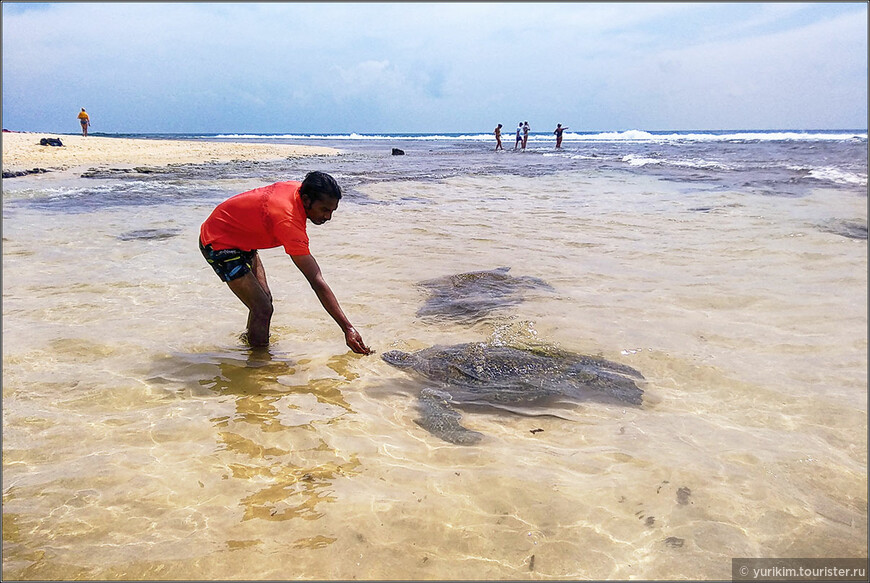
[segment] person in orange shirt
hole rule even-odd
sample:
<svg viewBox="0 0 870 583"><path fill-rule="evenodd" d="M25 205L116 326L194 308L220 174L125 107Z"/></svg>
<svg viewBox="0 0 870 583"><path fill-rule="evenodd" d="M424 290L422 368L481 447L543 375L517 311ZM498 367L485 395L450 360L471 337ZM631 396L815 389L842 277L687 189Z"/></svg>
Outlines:
<svg viewBox="0 0 870 583"><path fill-rule="evenodd" d="M270 322L273 312L272 297L257 250L282 246L309 283L326 311L336 322L344 333L347 346L355 353L372 354L343 312L335 296L323 277L320 268L309 250L306 221L320 226L330 220L342 196L340 187L331 175L315 170L307 174L302 183L294 181L280 182L238 194L219 204L201 226L199 247L207 262L249 310L245 339L253 347L268 346Z"/></svg>
<svg viewBox="0 0 870 583"><path fill-rule="evenodd" d="M81 125L83 137L87 137L88 133L88 127L90 124L89 120L89 116L86 112L83 107L77 117L79 120Z"/></svg>

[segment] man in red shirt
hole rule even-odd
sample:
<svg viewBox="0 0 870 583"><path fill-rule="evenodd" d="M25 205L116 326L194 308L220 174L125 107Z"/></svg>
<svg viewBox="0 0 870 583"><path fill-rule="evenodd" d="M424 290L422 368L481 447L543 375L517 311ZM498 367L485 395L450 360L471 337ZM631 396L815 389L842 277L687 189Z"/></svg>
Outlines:
<svg viewBox="0 0 870 583"><path fill-rule="evenodd" d="M218 275L249 310L246 336L249 344L256 347L268 345L270 321L273 313L272 297L257 250L282 246L310 284L324 308L343 330L348 347L356 353L367 354L372 353L345 315L309 250L306 220L320 226L331 219L341 197L341 188L329 174L316 171L308 174L301 183L296 181L280 182L236 195L217 206L201 227L199 244L202 254Z"/></svg>

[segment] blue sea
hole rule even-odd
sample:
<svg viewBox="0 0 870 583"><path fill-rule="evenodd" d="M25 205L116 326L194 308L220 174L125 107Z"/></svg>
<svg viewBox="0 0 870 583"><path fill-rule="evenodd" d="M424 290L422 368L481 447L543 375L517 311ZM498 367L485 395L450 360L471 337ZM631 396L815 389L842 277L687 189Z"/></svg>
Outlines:
<svg viewBox="0 0 870 583"><path fill-rule="evenodd" d="M804 187L823 185L867 187L867 130L708 131L658 132L629 131L565 133L561 150L556 151L553 133L530 133L526 151L514 149L513 136L507 131L503 135L504 154L525 154L525 158L498 158L487 156L496 144L492 134L455 133L433 134L407 133L383 134L131 134L118 137L133 137L305 144L334 147L357 155L340 160L337 171L345 175L350 185L388 179L438 179L469 173L484 175L504 173L531 176L569 170L611 170L648 174L723 188L738 184L759 192L778 195L799 195ZM403 150L407 156L401 169L390 169L383 175L366 164L391 152L393 147Z"/></svg>
<svg viewBox="0 0 870 583"><path fill-rule="evenodd" d="M562 148L556 151L552 133L531 133L525 151L514 148L512 134L503 135L504 151L494 152L495 142L493 134L468 133L312 134L92 134L128 138L194 140L252 143L281 143L333 147L344 153L320 168L333 174L351 195L358 195L363 185L391 181L442 180L461 175L534 177L569 171L612 172L678 181L686 189L714 192L738 188L744 191L774 196L799 197L819 187L865 192L867 184L867 130L828 130L651 132L630 130L607 132L565 132ZM199 191L190 192L183 182L171 194L160 187L165 179L186 180L208 176L217 179L250 178L274 181L301 176L312 168L309 160L288 160L271 163L239 163L220 165L191 165L148 177L137 176L119 191L108 191L90 181L81 188L72 187L47 199L29 191L25 195L38 205L62 204L65 210L77 211L81 205L130 204L165 201L167 196L182 198L201 196ZM404 151L404 157L391 156L393 147ZM90 175L105 178L114 174L110 171ZM92 190L98 194L93 200L88 195ZM6 190L14 193L14 182ZM76 201L67 206L63 201Z"/></svg>
<svg viewBox="0 0 870 583"><path fill-rule="evenodd" d="M867 182L867 129L818 131L566 132L559 151L550 132L533 132L523 152L506 130L500 152L489 132L434 134L126 134L113 137L329 146L339 152L330 156L130 168L100 167L3 179L3 579L402 579L729 579L734 557L864 557L867 549ZM382 353L472 342L565 350L630 366L644 374L642 405L584 401L536 407L460 409L461 423L484 437L473 447L447 443L418 425L424 382L380 359ZM346 192L331 222L308 228L312 252L346 314L376 354L354 355L298 270L280 248L260 251L274 300L271 346L266 354L252 352L239 340L248 312L203 260L196 245L200 223L226 197L279 180L300 180L311 169L332 173ZM472 322L418 315L430 292L421 281L498 267L547 284Z"/></svg>

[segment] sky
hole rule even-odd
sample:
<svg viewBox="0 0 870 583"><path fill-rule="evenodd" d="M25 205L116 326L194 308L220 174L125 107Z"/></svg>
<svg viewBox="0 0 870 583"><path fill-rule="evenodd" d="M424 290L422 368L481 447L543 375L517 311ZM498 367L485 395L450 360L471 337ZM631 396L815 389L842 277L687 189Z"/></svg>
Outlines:
<svg viewBox="0 0 870 583"><path fill-rule="evenodd" d="M151 3L48 3L2 2L2 128L23 131L78 133L77 113L84 107L91 116L93 133L284 133L491 132L498 122L510 133L520 121L529 121L532 131L550 131L559 122L575 131L791 129L866 129L868 112L868 8L866 2L822 3L588 3L584 2L384 3Z"/></svg>

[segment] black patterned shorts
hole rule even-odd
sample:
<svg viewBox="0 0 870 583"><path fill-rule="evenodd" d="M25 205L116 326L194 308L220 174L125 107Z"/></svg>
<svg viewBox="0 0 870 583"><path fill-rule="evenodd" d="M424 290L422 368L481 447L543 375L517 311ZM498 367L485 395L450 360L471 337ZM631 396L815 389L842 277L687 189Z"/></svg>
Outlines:
<svg viewBox="0 0 870 583"><path fill-rule="evenodd" d="M204 246L200 239L199 247L205 259L211 266L222 281L229 282L239 278L252 271L252 263L257 251L244 251L237 249L213 250L210 244Z"/></svg>

